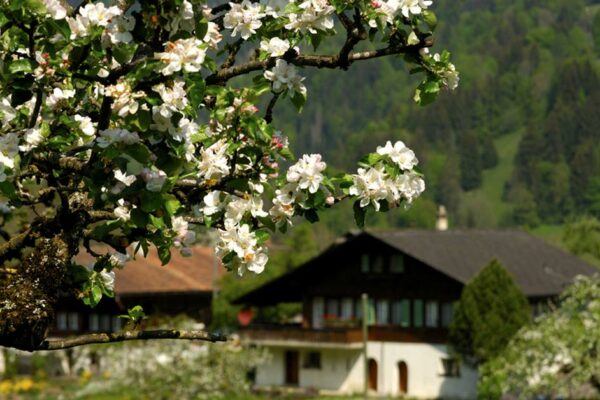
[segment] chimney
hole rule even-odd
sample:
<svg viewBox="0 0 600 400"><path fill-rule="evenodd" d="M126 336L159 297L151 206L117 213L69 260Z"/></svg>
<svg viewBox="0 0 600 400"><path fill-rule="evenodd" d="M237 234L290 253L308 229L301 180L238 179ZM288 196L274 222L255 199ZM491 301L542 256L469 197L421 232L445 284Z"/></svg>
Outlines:
<svg viewBox="0 0 600 400"><path fill-rule="evenodd" d="M441 204L438 208L436 224L436 230L439 231L444 231L448 230L448 222L447 213L445 207Z"/></svg>

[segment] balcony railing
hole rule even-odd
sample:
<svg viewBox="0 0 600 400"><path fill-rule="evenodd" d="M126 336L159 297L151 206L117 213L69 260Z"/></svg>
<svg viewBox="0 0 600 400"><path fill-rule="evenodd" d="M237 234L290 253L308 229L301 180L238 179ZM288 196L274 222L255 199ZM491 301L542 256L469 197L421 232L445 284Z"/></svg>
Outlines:
<svg viewBox="0 0 600 400"><path fill-rule="evenodd" d="M363 340L361 327L327 327L320 329L303 328L298 325L252 325L239 330L242 339L257 343L264 342L295 341L321 343L359 343ZM370 326L368 330L368 340L373 341L407 342L416 343L420 342L427 343L447 343L447 329L441 328L408 328L385 326Z"/></svg>

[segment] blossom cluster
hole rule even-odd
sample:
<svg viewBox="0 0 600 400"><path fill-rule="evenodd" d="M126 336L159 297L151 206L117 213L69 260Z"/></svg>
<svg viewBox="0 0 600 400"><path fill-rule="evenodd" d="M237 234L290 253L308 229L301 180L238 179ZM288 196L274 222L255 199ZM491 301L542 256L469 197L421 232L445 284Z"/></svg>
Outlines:
<svg viewBox="0 0 600 400"><path fill-rule="evenodd" d="M400 142L389 142L367 157L355 174L332 178L320 154L306 154L294 160L287 140L273 125L269 117L277 100L289 98L299 110L307 99L307 83L301 68L313 65L320 56L307 51L335 32L335 20L352 11L354 23L380 30L381 41L389 46L401 39L414 48L414 61L426 78L417 91L423 103L443 88L455 89L459 76L446 51L430 56L422 38L429 36L420 23L430 13L431 0L375 0L356 7L325 0L245 0L211 7L203 0L151 2L90 1L74 8L60 0L32 0L33 7L24 14L16 2L4 2L7 18L24 23L6 24L6 39L0 45L4 72L0 78L0 183L2 214L20 207L34 208L27 215L37 214L37 203L56 208L59 202L37 194L55 191L66 197L60 207L89 213L89 226L81 230L82 245L100 241L121 251L135 242L136 253L147 254L149 246L155 246L162 261L167 264L172 249L189 256L203 226L217 232L216 252L230 269L260 273L267 267L269 234L286 231L300 217L316 222L319 213L344 200L355 201L355 212L377 211L412 202L426 189L413 151ZM114 287L112 269L123 263L122 256L101 257L88 248L89 252L98 258L84 290L97 302L98 290L108 295ZM233 84L228 79L251 73L254 79ZM398 25L407 25L408 37L398 37ZM267 94L273 99L264 111L257 107L268 102ZM338 54L324 60L333 64Z"/></svg>
<svg viewBox="0 0 600 400"><path fill-rule="evenodd" d="M422 177L413 170L418 161L413 151L407 147L401 140L393 144L389 140L384 147L377 147L377 154L382 158L376 158L377 162L373 165L365 168L359 168L357 174L353 175L353 183L348 193L353 196L357 196L360 200L360 207L367 207L370 203L377 212L380 208L380 203L383 199L391 206L397 205L404 200L408 205L425 190L425 183ZM386 168L390 163L397 168Z"/></svg>

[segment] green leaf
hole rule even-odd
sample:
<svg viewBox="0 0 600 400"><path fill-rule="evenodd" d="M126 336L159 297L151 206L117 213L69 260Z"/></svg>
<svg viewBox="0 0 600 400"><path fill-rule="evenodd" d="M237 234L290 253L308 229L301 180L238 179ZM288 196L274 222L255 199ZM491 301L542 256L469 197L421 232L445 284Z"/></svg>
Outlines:
<svg viewBox="0 0 600 400"><path fill-rule="evenodd" d="M67 21L63 19L64 20L60 20L48 19L49 24L62 35L66 39L70 38L71 31Z"/></svg>
<svg viewBox="0 0 600 400"><path fill-rule="evenodd" d="M35 63L31 60L27 59L20 59L12 62L9 66L9 72L12 73L31 73L35 67Z"/></svg>
<svg viewBox="0 0 600 400"><path fill-rule="evenodd" d="M146 228L147 224L149 223L149 219L148 214L147 214L138 208L134 208L130 213L130 221L136 226L140 228ZM145 253L146 254L147 252L147 246L146 244ZM140 246L141 244L143 242L140 242Z"/></svg>
<svg viewBox="0 0 600 400"><path fill-rule="evenodd" d="M270 239L270 234L265 230L261 230L263 229L255 231L255 234L259 244L262 244L266 242Z"/></svg>
<svg viewBox="0 0 600 400"><path fill-rule="evenodd" d="M12 200L13 199L17 199L16 189L15 185L12 182L6 181L2 182L0 182L0 193L1 193L6 197Z"/></svg>
<svg viewBox="0 0 600 400"><path fill-rule="evenodd" d="M358 201L355 201L353 206L354 216L355 221L357 226L362 229L365 225L366 209L360 206L360 200L356 200Z"/></svg>
<svg viewBox="0 0 600 400"><path fill-rule="evenodd" d="M12 91L11 101L11 105L12 107L16 107L30 100L33 96L33 92L29 90L16 90Z"/></svg>
<svg viewBox="0 0 600 400"><path fill-rule="evenodd" d="M163 204L163 197L159 194L154 192L150 192L146 190L142 190L140 193L140 198L141 206L140 208L144 211L149 213L155 211L160 208Z"/></svg>
<svg viewBox="0 0 600 400"><path fill-rule="evenodd" d="M173 216L178 211L181 206L181 204L179 200L174 196L170 195L166 195L165 198L164 207L167 212L170 216Z"/></svg>
<svg viewBox="0 0 600 400"><path fill-rule="evenodd" d="M312 209L308 209L310 210L306 210L304 213L305 218L311 223L315 223L319 221L319 217L317 211Z"/></svg>
<svg viewBox="0 0 600 400"><path fill-rule="evenodd" d="M188 89L187 94L190 101L194 109L197 109L201 104L204 98L205 91L206 87L204 80L198 79L192 82L188 82L187 89Z"/></svg>
<svg viewBox="0 0 600 400"><path fill-rule="evenodd" d="M436 29L437 25L438 22L437 17L432 11L428 10L424 10L422 13L422 17L426 24L427 24L431 31L433 31Z"/></svg>
<svg viewBox="0 0 600 400"><path fill-rule="evenodd" d="M167 264L170 260L171 256L170 248L167 246L162 246L158 247L158 254L160 259L163 266Z"/></svg>
<svg viewBox="0 0 600 400"><path fill-rule="evenodd" d="M293 104L297 109L299 113L302 112L304 105L306 101L306 97L301 94L296 92L292 98L291 96L291 100Z"/></svg>
<svg viewBox="0 0 600 400"><path fill-rule="evenodd" d="M125 64L130 62L134 55L137 49L137 45L120 45L112 47L113 53L114 58L121 64Z"/></svg>
<svg viewBox="0 0 600 400"><path fill-rule="evenodd" d="M93 237L98 240L101 240L107 236L109 232L119 228L122 225L123 221L119 220L114 220L106 223L100 224L94 227L92 234Z"/></svg>
<svg viewBox="0 0 600 400"><path fill-rule="evenodd" d="M10 21L10 19L6 17L5 13L4 13L0 11L0 28L4 26L4 25Z"/></svg>

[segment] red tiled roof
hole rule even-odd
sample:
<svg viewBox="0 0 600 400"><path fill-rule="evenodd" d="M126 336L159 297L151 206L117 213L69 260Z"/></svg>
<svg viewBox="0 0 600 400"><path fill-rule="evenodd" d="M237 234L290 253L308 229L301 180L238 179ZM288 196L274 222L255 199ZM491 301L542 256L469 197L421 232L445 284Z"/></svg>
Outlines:
<svg viewBox="0 0 600 400"><path fill-rule="evenodd" d="M126 263L124 269L115 269L115 294L119 296L128 296L171 293L189 293L210 292L213 288L213 280L223 275L223 267L218 259L217 277L213 277L213 249L206 247L197 246L192 249L192 257L183 257L177 250L173 249L170 262L162 267L155 247L151 247L146 258L141 253ZM84 265L91 261L91 257L82 250L77 258Z"/></svg>

